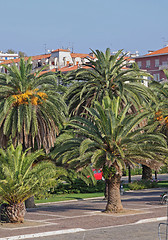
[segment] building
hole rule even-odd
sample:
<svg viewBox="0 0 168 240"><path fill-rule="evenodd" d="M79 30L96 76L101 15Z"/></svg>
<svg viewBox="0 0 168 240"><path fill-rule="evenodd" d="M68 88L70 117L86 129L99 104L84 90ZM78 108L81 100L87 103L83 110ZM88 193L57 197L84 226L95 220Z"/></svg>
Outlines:
<svg viewBox="0 0 168 240"><path fill-rule="evenodd" d="M47 69L45 70L52 71L62 70L65 72L73 70L79 68L83 66L83 64L87 63L89 58L95 60L93 59L97 59L91 54L75 53L71 53L69 49L58 49L51 51L51 53L34 56L30 57L32 58L32 71L35 71L44 66L47 65ZM7 69L3 66L4 64L10 66L14 63L19 66L20 58L16 59L5 60L3 59L0 63L0 72L5 73L7 73ZM28 60L28 56L23 59Z"/></svg>
<svg viewBox="0 0 168 240"><path fill-rule="evenodd" d="M4 61L4 60L8 60L15 59L19 58L19 55L15 53L13 54L4 53L0 51L0 63Z"/></svg>
<svg viewBox="0 0 168 240"><path fill-rule="evenodd" d="M148 54L141 56L135 57L135 60L139 67L141 69L145 70L152 75L155 81L166 81L167 78L166 77L163 71L163 69L168 69L168 46L165 47L155 51L149 51Z"/></svg>

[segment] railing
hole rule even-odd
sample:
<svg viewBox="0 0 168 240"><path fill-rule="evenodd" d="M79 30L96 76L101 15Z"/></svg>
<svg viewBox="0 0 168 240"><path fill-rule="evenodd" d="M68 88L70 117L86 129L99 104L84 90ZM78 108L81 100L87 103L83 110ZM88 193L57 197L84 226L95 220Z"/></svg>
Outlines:
<svg viewBox="0 0 168 240"><path fill-rule="evenodd" d="M159 70L168 69L168 61L167 63L163 63L163 64L159 66Z"/></svg>

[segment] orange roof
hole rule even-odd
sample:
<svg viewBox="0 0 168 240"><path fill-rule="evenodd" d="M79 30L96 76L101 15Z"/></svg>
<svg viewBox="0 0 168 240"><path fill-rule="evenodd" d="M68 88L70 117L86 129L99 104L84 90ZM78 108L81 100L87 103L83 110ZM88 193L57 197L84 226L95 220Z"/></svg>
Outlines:
<svg viewBox="0 0 168 240"><path fill-rule="evenodd" d="M49 58L51 55L52 54L45 54L41 55L38 55L30 57L33 59L31 60L37 60ZM17 63L20 62L20 58L18 58L16 59L4 60L4 61L0 63L1 64L9 64L15 62L13 63ZM24 57L25 61L27 61L29 57Z"/></svg>
<svg viewBox="0 0 168 240"><path fill-rule="evenodd" d="M164 54L168 54L168 46L166 47L165 47L161 49L155 51L145 55L146 56L157 55Z"/></svg>
<svg viewBox="0 0 168 240"><path fill-rule="evenodd" d="M74 65L74 66L67 67L66 65L66 67L58 68L59 71L64 72L72 71L76 70L80 68L85 68L86 69L91 68L86 66L79 67L78 65Z"/></svg>
<svg viewBox="0 0 168 240"><path fill-rule="evenodd" d="M55 52L70 52L70 50L68 49L55 49L57 50L53 50L52 53Z"/></svg>
<svg viewBox="0 0 168 240"><path fill-rule="evenodd" d="M74 58L78 57L83 58L87 58L85 57L91 58L95 58L93 57L92 56L88 54L76 53L71 53L71 57Z"/></svg>
<svg viewBox="0 0 168 240"><path fill-rule="evenodd" d="M55 68L51 70L45 70L41 72L40 72L39 76L40 76L45 73L50 72L56 72L56 68Z"/></svg>
<svg viewBox="0 0 168 240"><path fill-rule="evenodd" d="M74 66L67 67L67 66L60 68L57 69L62 72L66 72L76 70L79 68L78 65L74 65Z"/></svg>

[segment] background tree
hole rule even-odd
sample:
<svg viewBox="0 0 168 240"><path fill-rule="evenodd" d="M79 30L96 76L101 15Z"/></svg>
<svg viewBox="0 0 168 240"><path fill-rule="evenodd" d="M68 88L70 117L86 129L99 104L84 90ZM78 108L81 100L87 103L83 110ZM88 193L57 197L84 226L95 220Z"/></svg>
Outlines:
<svg viewBox="0 0 168 240"><path fill-rule="evenodd" d="M8 49L6 52L6 53L11 54L16 54L17 52L16 51L12 49Z"/></svg>
<svg viewBox="0 0 168 240"><path fill-rule="evenodd" d="M22 51L18 51L18 55L19 55L20 58L26 57L28 55L26 53ZM12 49L8 49L6 52L6 53L11 54L16 54L17 52L17 51L16 51Z"/></svg>
<svg viewBox="0 0 168 240"><path fill-rule="evenodd" d="M167 138L168 134L168 113L167 115L168 107L168 100L167 102L168 94L168 86L167 82L164 83L160 83L155 81L151 81L149 85L149 87L153 93L155 97L151 99L150 100L147 105L146 108L150 109L151 114L149 115L148 120L148 132L152 132L155 131L163 133ZM142 167L143 171L142 172L142 179L147 179L145 180L152 179L152 169L144 165ZM168 73L165 69L165 73L168 77ZM157 176L155 171L155 173L155 179Z"/></svg>
<svg viewBox="0 0 168 240"><path fill-rule="evenodd" d="M21 51L19 51L18 54L20 58L26 57L27 55L25 52Z"/></svg>

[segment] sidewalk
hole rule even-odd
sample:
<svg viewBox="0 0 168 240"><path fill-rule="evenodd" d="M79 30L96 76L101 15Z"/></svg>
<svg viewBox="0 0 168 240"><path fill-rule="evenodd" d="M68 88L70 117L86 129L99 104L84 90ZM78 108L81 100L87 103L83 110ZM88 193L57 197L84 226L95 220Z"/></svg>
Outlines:
<svg viewBox="0 0 168 240"><path fill-rule="evenodd" d="M74 201L61 203L61 202L54 203L43 205L39 204L37 208L28 210L25 217L25 224L1 224L0 229L0 240L15 239L30 239L35 237L45 236L49 236L46 234L56 235L64 233L76 232L85 231L91 229L99 229L106 228L112 226L123 226L127 224L133 224L140 223L151 221L162 221L166 219L166 206L160 205L159 200L160 193L164 191L158 189L151 190L146 190L127 192L122 196L122 203L125 209L123 213L117 214L110 214L102 213L102 210L104 210L106 205L106 201L101 198ZM13 236L17 236L14 238L9 238Z"/></svg>

